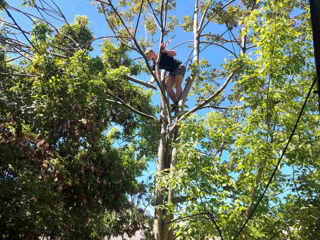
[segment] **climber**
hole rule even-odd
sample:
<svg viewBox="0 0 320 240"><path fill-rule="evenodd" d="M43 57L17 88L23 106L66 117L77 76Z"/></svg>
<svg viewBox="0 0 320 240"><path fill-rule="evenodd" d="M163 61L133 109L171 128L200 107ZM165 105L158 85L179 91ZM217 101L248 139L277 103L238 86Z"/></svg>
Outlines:
<svg viewBox="0 0 320 240"><path fill-rule="evenodd" d="M176 56L176 52L173 50L166 50L165 48L167 44L168 43L164 43L161 45L159 69L163 69L169 72L169 76L166 82L165 81L166 86L169 96L173 102L174 103L173 107L177 107L179 101L182 93L182 90L181 85L186 71L186 67L183 65L181 61L177 60L172 57ZM145 51L145 55L148 60L153 60L153 65L152 67L155 72L155 64L157 57L155 53L152 49L148 49ZM176 93L174 93L173 89L174 85L176 89ZM153 79L149 82L152 84L154 83L154 79L152 78Z"/></svg>

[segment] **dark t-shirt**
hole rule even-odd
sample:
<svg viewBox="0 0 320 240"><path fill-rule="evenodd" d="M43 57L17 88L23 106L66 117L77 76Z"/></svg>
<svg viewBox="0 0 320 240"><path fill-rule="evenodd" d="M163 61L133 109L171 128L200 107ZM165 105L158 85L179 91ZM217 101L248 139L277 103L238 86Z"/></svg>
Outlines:
<svg viewBox="0 0 320 240"><path fill-rule="evenodd" d="M177 69L177 68L182 62L173 58L173 57L168 56L167 52L161 51L159 67L161 69L165 69L165 70L170 72L170 73ZM155 65L153 65L153 70L155 70Z"/></svg>

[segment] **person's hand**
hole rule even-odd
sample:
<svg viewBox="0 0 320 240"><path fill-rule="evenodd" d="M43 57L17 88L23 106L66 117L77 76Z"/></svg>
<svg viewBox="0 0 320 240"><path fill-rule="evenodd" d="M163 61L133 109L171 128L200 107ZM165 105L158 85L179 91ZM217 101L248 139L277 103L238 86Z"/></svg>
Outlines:
<svg viewBox="0 0 320 240"><path fill-rule="evenodd" d="M161 48L164 49L165 49L168 43L169 42L165 42L161 44Z"/></svg>
<svg viewBox="0 0 320 240"><path fill-rule="evenodd" d="M150 79L151 80L146 83L150 84L153 85L153 84L155 81L153 75Z"/></svg>

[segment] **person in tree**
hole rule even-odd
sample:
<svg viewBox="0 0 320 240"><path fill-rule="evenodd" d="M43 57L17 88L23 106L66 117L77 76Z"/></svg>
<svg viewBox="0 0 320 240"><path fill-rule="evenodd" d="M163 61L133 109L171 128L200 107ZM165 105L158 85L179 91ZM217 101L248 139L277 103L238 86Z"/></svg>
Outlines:
<svg viewBox="0 0 320 240"><path fill-rule="evenodd" d="M174 58L175 55L176 57L176 52L173 50L166 50L165 48L167 44L163 43L161 46L159 68L165 70L169 72L169 75L167 81L165 82L166 88L170 97L174 104L174 106L177 106L179 101L182 94L182 90L181 85L186 71L186 67L182 64L182 62ZM148 60L153 60L153 65L152 67L155 72L155 65L157 57L155 53L152 49L148 49L145 51L145 55ZM152 78L151 82L149 83L153 84L155 80ZM176 89L176 93L174 93L173 89L174 85Z"/></svg>

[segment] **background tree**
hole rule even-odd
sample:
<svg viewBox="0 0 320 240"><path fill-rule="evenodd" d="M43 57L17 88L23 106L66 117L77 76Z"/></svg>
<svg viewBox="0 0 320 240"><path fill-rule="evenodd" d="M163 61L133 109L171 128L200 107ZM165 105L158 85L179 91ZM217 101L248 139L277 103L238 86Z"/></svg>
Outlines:
<svg viewBox="0 0 320 240"><path fill-rule="evenodd" d="M93 36L88 26L88 18L79 15L73 23L64 25L59 29L54 29L43 21L36 21L30 36L28 49L23 53L24 42L14 42L10 37L12 29L4 28L2 36L3 40L2 48L19 54L26 59L18 63L14 62L16 56L1 53L1 78L0 89L1 95L0 134L0 186L1 190L0 225L1 239L37 239L41 236L68 239L101 239L102 237L127 233L131 235L143 226L145 218L129 201L128 194L136 194L144 189L134 178L140 175L146 164L145 159L139 158L129 144L116 148L114 142L130 138L133 133L144 126L154 127L155 123L150 119L140 119L139 108L153 113L153 109L149 103L151 94L129 83L122 75L140 71L138 66L127 57L127 48L121 45L117 46L106 40L103 46L103 56L94 58L89 55Z"/></svg>

